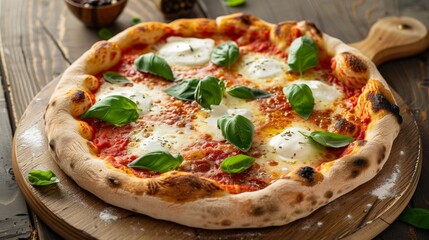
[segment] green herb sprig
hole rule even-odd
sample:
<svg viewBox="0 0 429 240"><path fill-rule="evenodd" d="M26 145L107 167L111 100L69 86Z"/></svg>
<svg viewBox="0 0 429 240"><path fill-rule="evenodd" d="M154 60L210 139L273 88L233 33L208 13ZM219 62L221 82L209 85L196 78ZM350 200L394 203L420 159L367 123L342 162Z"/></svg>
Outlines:
<svg viewBox="0 0 429 240"><path fill-rule="evenodd" d="M217 122L217 126L221 131L223 137L230 143L242 151L247 152L250 148L252 144L254 132L254 126L252 122L244 116L238 114L234 116L230 116L226 115L219 118Z"/></svg>
<svg viewBox="0 0 429 240"><path fill-rule="evenodd" d="M150 73L161 77L167 80L171 81L175 81L177 79L175 79L172 71L166 60L159 56L153 53L149 53L142 55L138 58L135 60L134 64L138 71L146 73Z"/></svg>
<svg viewBox="0 0 429 240"><path fill-rule="evenodd" d="M293 71L298 72L302 75L302 72L308 69L317 65L318 61L319 50L317 45L311 37L306 36L302 36L294 40L289 48L288 63L289 68Z"/></svg>
<svg viewBox="0 0 429 240"><path fill-rule="evenodd" d="M141 110L137 105L137 104L128 98L118 95L111 95L97 102L88 109L81 117L81 119L92 118L96 118L113 125L121 126L135 121L139 118L139 113Z"/></svg>
<svg viewBox="0 0 429 240"><path fill-rule="evenodd" d="M290 84L283 88L283 91L292 107L296 113L302 117L304 119L308 119L311 114L313 111L315 103L313 95L311 89L305 84Z"/></svg>
<svg viewBox="0 0 429 240"><path fill-rule="evenodd" d="M237 44L233 41L226 41L225 43L221 44L214 49L211 55L211 62L219 66L225 67L224 66L228 67L235 63L238 59L239 57L239 48Z"/></svg>
<svg viewBox="0 0 429 240"><path fill-rule="evenodd" d="M59 180L55 174L50 170L45 171L41 170L31 170L28 175L28 179L31 185L36 186L45 186L55 184L59 182Z"/></svg>
<svg viewBox="0 0 429 240"><path fill-rule="evenodd" d="M176 170L182 163L183 159L181 155L174 157L170 153L163 151L155 151L146 154L143 156L135 160L127 165L128 167L133 168L149 170L161 173L164 173L169 171Z"/></svg>
<svg viewBox="0 0 429 240"><path fill-rule="evenodd" d="M238 154L238 155L226 158L221 164L220 166L221 170L227 173L231 173L234 174L243 172L251 167L256 159L252 157L242 154Z"/></svg>
<svg viewBox="0 0 429 240"><path fill-rule="evenodd" d="M314 131L307 135L301 132L300 133L304 136L310 139L323 146L335 148L339 148L344 147L348 145L355 140L353 137L351 137L344 135L330 132L322 131Z"/></svg>
<svg viewBox="0 0 429 240"><path fill-rule="evenodd" d="M130 81L125 77L117 73L112 71L109 71L103 74L103 76L104 80L110 83L114 84L129 83Z"/></svg>

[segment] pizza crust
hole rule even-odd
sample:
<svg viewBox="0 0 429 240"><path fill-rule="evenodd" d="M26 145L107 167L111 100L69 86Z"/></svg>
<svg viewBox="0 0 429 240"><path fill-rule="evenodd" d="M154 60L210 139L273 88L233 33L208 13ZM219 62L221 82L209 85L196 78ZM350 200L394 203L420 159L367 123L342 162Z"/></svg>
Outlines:
<svg viewBox="0 0 429 240"><path fill-rule="evenodd" d="M338 40L320 32L311 24L300 22L298 29L313 36L319 36L317 43L325 48L332 56L338 56L337 65L348 64L345 76L354 76L358 79L364 78L373 82L370 86L365 87L358 106L360 114L365 114L374 119L368 127L365 140L355 142L351 154L331 162L324 163L317 169L298 169L287 176L258 191L233 194L221 189L214 181L200 178L188 173L174 171L153 179L137 178L123 171L106 165L104 161L96 157L97 149L90 140L93 138L90 127L75 119L92 104L92 93L100 84L93 75L111 68L119 61L122 49L138 44L153 44L172 32L181 33L185 36L200 36L202 29L208 33L233 29L239 33L245 33L238 41L246 41L256 36L250 32L269 31L272 41L277 42L282 50L286 47L282 41L290 38L288 32L292 26L291 23L270 24L248 14L235 14L212 20L203 19L191 20L179 20L169 24L155 23L142 23L128 29L109 40L96 43L89 51L85 53L65 71L48 105L45 115L46 133L53 158L63 171L81 187L92 193L107 203L159 219L167 220L193 227L212 229L243 228L263 227L283 225L295 220L309 215L314 211L371 179L380 171L388 157L394 140L400 129L398 114L386 106L374 108L375 103L368 101L369 96L380 94L391 103L395 103L386 83L378 72L374 64L356 50ZM359 66L351 67L354 63L359 62ZM366 65L366 71L362 71L362 65ZM360 79L355 87L360 87ZM339 72L336 77L342 78Z"/></svg>

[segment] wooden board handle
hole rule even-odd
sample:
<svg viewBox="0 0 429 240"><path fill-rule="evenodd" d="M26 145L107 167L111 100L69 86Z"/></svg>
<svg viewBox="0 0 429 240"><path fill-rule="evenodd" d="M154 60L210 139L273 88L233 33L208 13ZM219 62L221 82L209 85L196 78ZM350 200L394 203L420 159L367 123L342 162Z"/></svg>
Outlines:
<svg viewBox="0 0 429 240"><path fill-rule="evenodd" d="M414 55L423 51L429 47L429 38L428 31L425 25L416 19L408 17L386 17L376 22L372 27L367 37L361 41L349 45L359 50L373 61L377 65L378 65L386 61L409 56Z"/></svg>

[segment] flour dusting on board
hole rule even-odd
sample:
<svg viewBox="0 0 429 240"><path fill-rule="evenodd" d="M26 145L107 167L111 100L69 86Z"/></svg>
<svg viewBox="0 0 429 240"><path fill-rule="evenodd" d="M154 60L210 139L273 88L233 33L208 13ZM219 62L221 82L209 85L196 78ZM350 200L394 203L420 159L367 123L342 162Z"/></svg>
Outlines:
<svg viewBox="0 0 429 240"><path fill-rule="evenodd" d="M398 163L394 166L394 170L390 177L383 182L382 185L375 189L371 192L372 195L378 197L378 199L383 200L389 197L393 197L395 195L395 191L393 189L394 185L395 187L396 182L399 178L400 171Z"/></svg>
<svg viewBox="0 0 429 240"><path fill-rule="evenodd" d="M111 211L110 209L104 209L101 213L100 211L99 217L101 220L109 223L118 219L118 216L114 215Z"/></svg>

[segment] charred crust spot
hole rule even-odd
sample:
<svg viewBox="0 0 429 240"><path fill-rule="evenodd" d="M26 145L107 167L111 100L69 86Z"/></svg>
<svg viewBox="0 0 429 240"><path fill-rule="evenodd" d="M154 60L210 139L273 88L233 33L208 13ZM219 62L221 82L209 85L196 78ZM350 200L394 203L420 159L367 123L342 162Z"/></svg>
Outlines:
<svg viewBox="0 0 429 240"><path fill-rule="evenodd" d="M52 151L55 151L55 142L52 138L49 142L49 146Z"/></svg>
<svg viewBox="0 0 429 240"><path fill-rule="evenodd" d="M56 101L55 100L51 102L50 104L53 108L56 104Z"/></svg>
<svg viewBox="0 0 429 240"><path fill-rule="evenodd" d="M357 160L353 161L353 165L360 168L367 168L368 166L369 165L367 160L366 159L358 158L360 159L355 159Z"/></svg>
<svg viewBox="0 0 429 240"><path fill-rule="evenodd" d="M257 207L256 207L252 209L251 208L250 215L256 216L260 216L264 214L265 212L263 207L259 206Z"/></svg>
<svg viewBox="0 0 429 240"><path fill-rule="evenodd" d="M355 178L360 175L360 170L358 170L354 169L356 170L352 170L350 177L351 178Z"/></svg>
<svg viewBox="0 0 429 240"><path fill-rule="evenodd" d="M379 93L370 92L367 96L367 100L371 102L373 111L376 112L383 109L388 111L392 113L397 119L398 123L401 124L403 120L401 115L400 114L400 110L398 106L390 103L389 101L383 94Z"/></svg>
<svg viewBox="0 0 429 240"><path fill-rule="evenodd" d="M75 163L70 163L70 167L73 171L75 166L74 164Z"/></svg>
<svg viewBox="0 0 429 240"><path fill-rule="evenodd" d="M302 213L302 210L298 209L297 209L293 212L298 215Z"/></svg>
<svg viewBox="0 0 429 240"><path fill-rule="evenodd" d="M350 165L351 172L349 178L355 178L361 174L361 172L369 166L369 163L367 159L360 158L356 158L358 159L353 160Z"/></svg>
<svg viewBox="0 0 429 240"><path fill-rule="evenodd" d="M261 202L265 205L253 206L252 206L250 211L250 215L255 216L260 216L266 214L273 213L278 211L278 206L274 204L273 204L267 199L262 198L257 202Z"/></svg>
<svg viewBox="0 0 429 240"><path fill-rule="evenodd" d="M358 140L357 143L358 146L364 146L367 142L367 140Z"/></svg>
<svg viewBox="0 0 429 240"><path fill-rule="evenodd" d="M223 226L230 226L232 223L232 221L227 219L223 220L222 220L220 224Z"/></svg>
<svg viewBox="0 0 429 240"><path fill-rule="evenodd" d="M109 185L109 186L113 187L117 187L120 186L120 182L117 178L110 176L107 178Z"/></svg>
<svg viewBox="0 0 429 240"><path fill-rule="evenodd" d="M299 176L305 178L309 183L313 183L314 179L313 174L314 176L315 171L314 168L313 168L309 166L304 166L306 167L302 167L297 173Z"/></svg>
<svg viewBox="0 0 429 240"><path fill-rule="evenodd" d="M325 192L324 197L328 199L329 199L333 196L333 192L329 190L330 191Z"/></svg>
<svg viewBox="0 0 429 240"><path fill-rule="evenodd" d="M71 97L71 101L74 103L80 103L85 101L85 92L82 90L77 90L73 92Z"/></svg>
<svg viewBox="0 0 429 240"><path fill-rule="evenodd" d="M338 120L335 126L335 127L340 133L353 134L356 130L356 125L351 122L346 120L347 119L342 118Z"/></svg>
<svg viewBox="0 0 429 240"><path fill-rule="evenodd" d="M297 204L302 202L304 198L304 195L301 193L297 194L297 195L294 202L295 203Z"/></svg>
<svg viewBox="0 0 429 240"><path fill-rule="evenodd" d="M156 194L166 200L177 202L184 202L206 197L212 196L223 191L218 185L210 181L191 175L171 175L159 182L159 188Z"/></svg>
<svg viewBox="0 0 429 240"><path fill-rule="evenodd" d="M348 66L349 66L352 71L356 73L365 73L368 71L368 67L367 64L358 57L353 54L348 52L347 52L342 53L342 54L347 65Z"/></svg>
<svg viewBox="0 0 429 240"><path fill-rule="evenodd" d="M311 205L315 206L317 203L317 197L313 195L311 197L310 195L307 199L308 203L309 201Z"/></svg>
<svg viewBox="0 0 429 240"><path fill-rule="evenodd" d="M247 14L243 14L237 17L235 18L240 21L244 24L250 26L252 23L252 16Z"/></svg>
<svg viewBox="0 0 429 240"><path fill-rule="evenodd" d="M317 35L320 35L318 36L322 37L322 33L317 27L315 24L316 23L311 22L307 22L307 25L314 29Z"/></svg>

